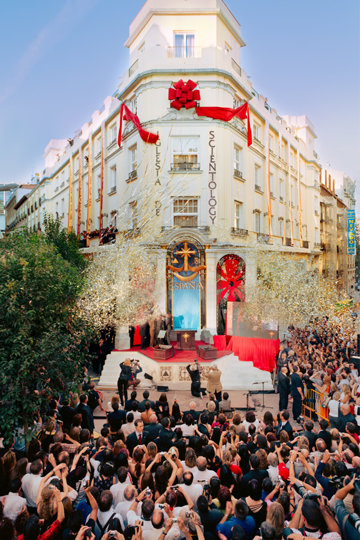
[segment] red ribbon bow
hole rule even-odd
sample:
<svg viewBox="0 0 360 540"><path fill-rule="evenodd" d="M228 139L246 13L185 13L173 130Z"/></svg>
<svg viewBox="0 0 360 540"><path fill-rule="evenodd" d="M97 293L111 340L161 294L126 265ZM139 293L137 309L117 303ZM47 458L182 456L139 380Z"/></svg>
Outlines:
<svg viewBox="0 0 360 540"><path fill-rule="evenodd" d="M137 115L132 112L125 104L122 104L120 110L120 123L118 137L118 146L121 147L122 129L122 124L123 120L130 121L134 124L137 129L142 140L147 143L155 144L159 138L159 135L149 132L145 130L141 127L140 121Z"/></svg>
<svg viewBox="0 0 360 540"><path fill-rule="evenodd" d="M171 101L170 106L179 111L183 106L188 109L196 107L196 101L200 101L200 91L196 89L197 83L189 79L185 84L182 79L181 79L170 88L168 92L168 99Z"/></svg>

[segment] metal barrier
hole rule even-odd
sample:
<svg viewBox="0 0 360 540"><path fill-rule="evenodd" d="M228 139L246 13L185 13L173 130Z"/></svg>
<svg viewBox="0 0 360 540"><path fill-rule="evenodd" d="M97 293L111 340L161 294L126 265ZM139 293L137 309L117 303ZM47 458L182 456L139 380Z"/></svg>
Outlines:
<svg viewBox="0 0 360 540"><path fill-rule="evenodd" d="M308 389L302 406L302 415L312 420L316 420L322 418L328 420L329 416L329 411L327 407L320 406L326 397L326 395L319 392L315 390Z"/></svg>

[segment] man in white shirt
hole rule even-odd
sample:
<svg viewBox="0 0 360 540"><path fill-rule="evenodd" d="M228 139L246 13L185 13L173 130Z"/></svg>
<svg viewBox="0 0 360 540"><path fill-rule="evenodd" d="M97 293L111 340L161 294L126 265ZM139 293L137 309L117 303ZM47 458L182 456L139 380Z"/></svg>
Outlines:
<svg viewBox="0 0 360 540"><path fill-rule="evenodd" d="M196 507L197 500L203 493L203 488L202 484L193 481L194 477L191 471L185 471L183 475L183 482L181 485L182 489L190 498Z"/></svg>
<svg viewBox="0 0 360 540"><path fill-rule="evenodd" d="M196 468L193 474L194 474L194 482L197 482L202 484L209 483L210 478L211 478L217 474L215 472L207 469L207 461L205 457L201 456L199 457L198 457L196 461L197 465L197 470Z"/></svg>
<svg viewBox="0 0 360 540"><path fill-rule="evenodd" d="M129 484L125 486L124 495L123 501L118 503L115 509L116 513L120 514L126 527L128 523L127 522L127 514L135 499L137 493L136 489L134 485L129 485ZM140 516L141 509L138 507L136 512Z"/></svg>
<svg viewBox="0 0 360 540"><path fill-rule="evenodd" d="M96 523L96 527L99 528L100 533L100 539L109 529L109 525L112 520L117 518L120 522L123 531L124 529L124 525L123 520L120 514L116 513L112 506L113 498L110 490L105 490L101 493L98 505L98 510Z"/></svg>
<svg viewBox="0 0 360 540"><path fill-rule="evenodd" d="M30 469L30 473L24 475L22 479L22 486L23 492L26 498L26 503L29 508L36 508L36 501L40 485L42 479L41 477L43 470L43 465L42 460L38 459L31 463Z"/></svg>
<svg viewBox="0 0 360 540"><path fill-rule="evenodd" d="M127 521L129 526L135 526L139 518L137 511L139 502L142 502L141 511L142 531L144 540L158 540L161 534L161 529L164 523L164 515L162 510L154 507L154 503L151 499L146 497L146 488L135 499L130 508L127 514Z"/></svg>
<svg viewBox="0 0 360 540"><path fill-rule="evenodd" d="M110 490L113 496L113 507L115 508L119 503L124 501L124 492L127 486L132 483L131 478L126 467L119 467L117 474L119 482L118 482L110 487Z"/></svg>
<svg viewBox="0 0 360 540"><path fill-rule="evenodd" d="M24 509L26 509L26 499L20 496L19 494L21 487L21 479L17 478L11 481L9 493L2 499L3 507L3 513L4 517L10 519L13 523L20 512Z"/></svg>

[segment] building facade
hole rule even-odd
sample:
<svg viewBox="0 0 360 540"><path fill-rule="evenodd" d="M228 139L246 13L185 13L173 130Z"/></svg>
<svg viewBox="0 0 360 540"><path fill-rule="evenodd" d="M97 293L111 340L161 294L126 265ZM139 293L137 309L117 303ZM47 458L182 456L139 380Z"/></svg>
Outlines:
<svg viewBox="0 0 360 540"><path fill-rule="evenodd" d="M45 150L45 168L37 185L18 210L32 230L40 229L45 211L59 217L65 226L81 234L88 230L85 251L96 251L110 247L98 245L102 229L112 226L118 236L129 231L141 236L146 224L151 223L152 235L143 238L156 263L156 292L159 309L172 315L174 327L207 328L216 333L224 332L228 303L246 298L246 287L256 276L254 250L256 245L304 259L310 268L322 268L335 262L324 261L321 234L322 167L315 150L316 131L307 116L280 116L264 96L258 93L242 68L241 53L243 45L240 25L222 0L189 0L180 4L172 0L148 0L130 25L129 36L125 44L129 51L129 66L113 96L105 98L103 110L95 112L71 140L51 140ZM253 143L247 147L247 122L235 118L228 122L198 116L193 107L177 109L171 106L168 90L181 80L195 82L198 105L236 108L245 102L249 102ZM117 143L121 103L125 103L139 118L143 128L160 136L156 144L145 144L132 122L124 122L121 149ZM344 268L344 282L349 286L351 279ZM343 271L335 261L338 275ZM345 209L350 202L342 199Z"/></svg>

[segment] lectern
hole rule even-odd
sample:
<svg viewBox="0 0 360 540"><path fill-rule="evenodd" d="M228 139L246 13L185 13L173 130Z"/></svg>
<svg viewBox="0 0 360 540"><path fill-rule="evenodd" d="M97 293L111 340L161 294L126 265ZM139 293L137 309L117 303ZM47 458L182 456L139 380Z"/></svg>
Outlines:
<svg viewBox="0 0 360 540"><path fill-rule="evenodd" d="M180 330L182 331L176 330L177 336L177 350L196 350L195 341L195 337L196 331L194 330Z"/></svg>

